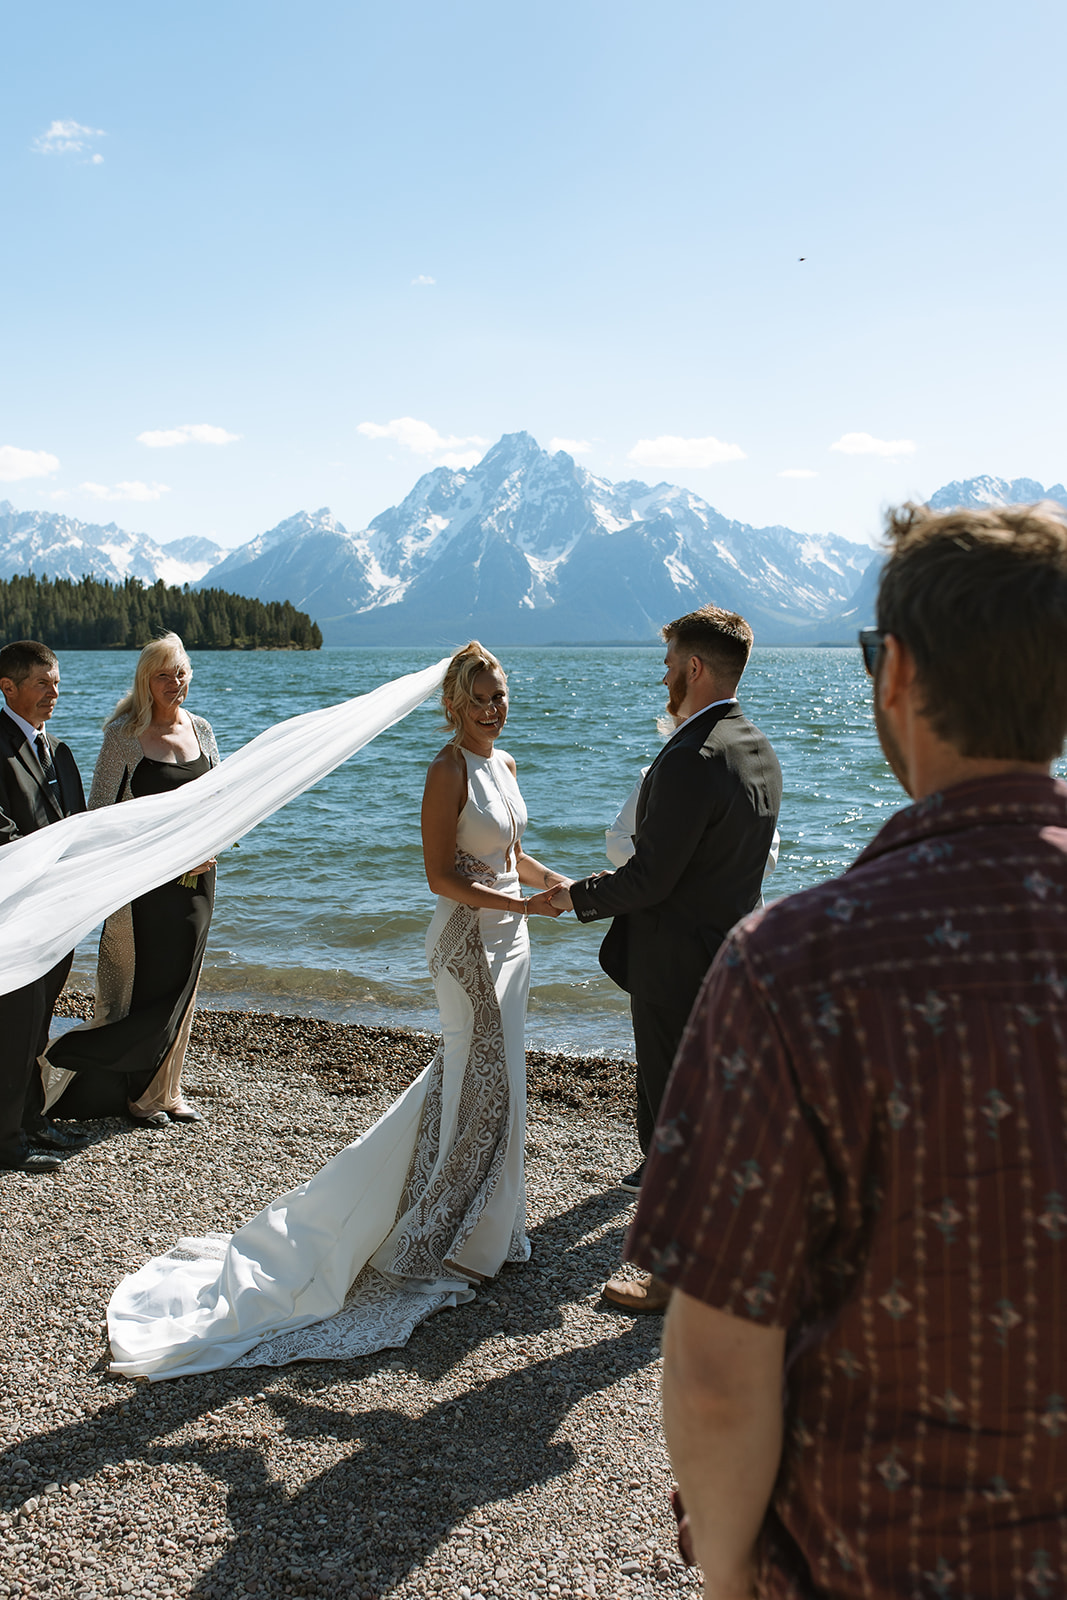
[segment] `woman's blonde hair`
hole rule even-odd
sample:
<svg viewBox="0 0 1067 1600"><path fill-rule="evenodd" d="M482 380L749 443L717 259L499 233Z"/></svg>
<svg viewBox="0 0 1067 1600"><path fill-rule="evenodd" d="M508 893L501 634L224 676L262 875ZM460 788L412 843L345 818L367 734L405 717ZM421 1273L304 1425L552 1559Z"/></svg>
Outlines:
<svg viewBox="0 0 1067 1600"><path fill-rule="evenodd" d="M498 671L506 684L507 677L499 661L476 640L472 640L452 657L445 674L442 686L442 706L447 726L452 730L451 744L458 746L463 738L462 714L473 701L473 683L481 671Z"/></svg>
<svg viewBox="0 0 1067 1600"><path fill-rule="evenodd" d="M187 670L184 699L192 676L192 667L182 641L176 633L168 632L149 642L141 651L135 670L132 688L119 702L105 722L104 727L121 718L128 718L128 732L138 738L148 727L152 720L153 705L150 683L153 674L165 667L183 663Z"/></svg>

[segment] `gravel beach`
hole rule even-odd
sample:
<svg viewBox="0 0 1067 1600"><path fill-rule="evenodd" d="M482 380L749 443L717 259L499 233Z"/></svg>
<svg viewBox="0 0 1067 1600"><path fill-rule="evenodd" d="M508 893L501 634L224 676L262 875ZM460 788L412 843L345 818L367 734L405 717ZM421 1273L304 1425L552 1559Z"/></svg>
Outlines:
<svg viewBox="0 0 1067 1600"><path fill-rule="evenodd" d="M598 1287L616 1266L633 1199L614 1184L638 1159L630 1112L632 1064L530 1052L527 1160L532 1261L506 1269L469 1304L437 1315L416 1330L407 1348L362 1358L135 1383L108 1375L103 1310L117 1280L182 1235L234 1229L274 1196L307 1176L379 1115L433 1054L433 1036L258 1013L202 1011L197 1017L184 1084L210 1120L145 1132L117 1120L88 1124L94 1143L50 1178L0 1173L4 1229L0 1358L0 1594L92 1597L391 1596L509 1597L695 1595L699 1581L677 1559L658 1403L660 1318L632 1318L602 1303ZM84 1016L88 997L65 994L59 1012Z"/></svg>

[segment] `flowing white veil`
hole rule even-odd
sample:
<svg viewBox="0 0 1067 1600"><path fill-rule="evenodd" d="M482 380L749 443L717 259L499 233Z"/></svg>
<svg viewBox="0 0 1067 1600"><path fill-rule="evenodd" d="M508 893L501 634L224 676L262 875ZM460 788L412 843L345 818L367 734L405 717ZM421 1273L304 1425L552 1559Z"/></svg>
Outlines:
<svg viewBox="0 0 1067 1600"><path fill-rule="evenodd" d="M298 715L265 731L197 781L172 793L136 799L57 822L0 849L0 994L18 989L45 973L104 918L139 895L215 855L417 707L442 683L448 657L432 666L391 681L342 704Z"/></svg>

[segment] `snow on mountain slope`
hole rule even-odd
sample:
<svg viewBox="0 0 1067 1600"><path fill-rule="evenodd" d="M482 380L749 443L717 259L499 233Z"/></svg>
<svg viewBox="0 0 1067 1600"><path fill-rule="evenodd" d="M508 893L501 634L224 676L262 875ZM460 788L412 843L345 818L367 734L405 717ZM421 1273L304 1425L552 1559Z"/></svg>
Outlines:
<svg viewBox="0 0 1067 1600"><path fill-rule="evenodd" d="M225 551L210 541L191 537L160 547L142 535L78 522L55 513L21 512L0 502L0 576L23 571L80 577L87 571L120 582L126 575L226 588L267 601L287 599L316 618L328 643L432 643L444 648L475 634L499 644L655 639L661 623L710 600L746 615L763 643L846 640L871 617L880 555L832 533L798 533L784 526L755 527L724 516L691 490L667 483L613 482L590 474L566 452L544 452L527 432L504 435L472 469L437 468L420 477L407 496L358 532L350 532L328 508L295 514L235 550ZM1067 490L1028 479L1005 480L986 476L948 484L931 497L933 507L994 505L1049 498L1067 506Z"/></svg>
<svg viewBox="0 0 1067 1600"><path fill-rule="evenodd" d="M7 500L0 503L0 578L31 572L43 577L79 579L87 574L116 583L133 576L149 584L159 579L178 586L198 581L225 553L223 547L198 535L161 546L143 534L124 531L113 523L106 525L87 524L54 512L18 511Z"/></svg>

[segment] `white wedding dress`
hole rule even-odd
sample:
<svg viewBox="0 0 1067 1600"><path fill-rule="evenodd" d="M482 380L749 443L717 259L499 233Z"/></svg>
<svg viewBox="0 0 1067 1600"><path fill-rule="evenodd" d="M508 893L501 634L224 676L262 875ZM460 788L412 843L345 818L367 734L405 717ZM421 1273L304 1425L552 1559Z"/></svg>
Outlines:
<svg viewBox="0 0 1067 1600"><path fill-rule="evenodd" d="M478 911L440 897L428 932L427 954L440 1008L442 1044L434 1059L382 1118L302 1185L276 1200L234 1234L184 1240L122 1281L107 1308L114 1372L157 1379L233 1366L281 1365L297 1360L351 1357L405 1344L414 1327L434 1311L472 1299L474 1285L496 1274L505 1261L526 1261L524 1161L525 1093L524 1026L529 983L529 946L525 920L520 914ZM518 895L515 852L526 822L525 805L501 751L481 758L464 750L469 792L457 829L457 864L464 877Z"/></svg>

